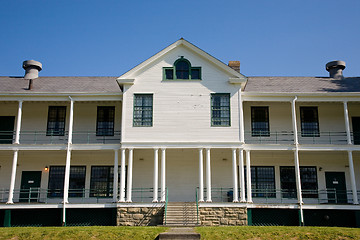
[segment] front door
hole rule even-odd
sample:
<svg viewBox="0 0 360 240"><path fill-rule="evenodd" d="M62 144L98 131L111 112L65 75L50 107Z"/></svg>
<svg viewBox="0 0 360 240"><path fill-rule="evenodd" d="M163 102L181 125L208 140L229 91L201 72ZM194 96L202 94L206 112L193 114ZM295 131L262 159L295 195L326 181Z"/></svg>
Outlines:
<svg viewBox="0 0 360 240"><path fill-rule="evenodd" d="M13 116L0 116L0 144L12 144L14 127L14 123L15 117Z"/></svg>
<svg viewBox="0 0 360 240"><path fill-rule="evenodd" d="M326 184L328 200L328 203L347 203L347 196L346 187L345 176L345 172L325 172Z"/></svg>
<svg viewBox="0 0 360 240"><path fill-rule="evenodd" d="M23 171L22 174L21 183L20 196L19 201L22 202L37 202L39 197L39 192L41 180L41 176L42 172L40 171Z"/></svg>
<svg viewBox="0 0 360 240"><path fill-rule="evenodd" d="M360 144L360 117L352 117L353 136L354 145L355 144Z"/></svg>

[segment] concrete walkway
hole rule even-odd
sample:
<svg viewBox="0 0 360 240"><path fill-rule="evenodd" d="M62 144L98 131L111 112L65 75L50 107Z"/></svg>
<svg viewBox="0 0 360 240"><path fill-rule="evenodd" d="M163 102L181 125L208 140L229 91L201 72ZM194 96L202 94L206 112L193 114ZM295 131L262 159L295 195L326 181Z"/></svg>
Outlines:
<svg viewBox="0 0 360 240"><path fill-rule="evenodd" d="M191 239L196 240L200 239L200 234L195 232L193 228L189 227L174 227L169 229L169 231L164 233L160 233L158 237L159 240L170 239L176 240L180 240L184 239L189 240Z"/></svg>

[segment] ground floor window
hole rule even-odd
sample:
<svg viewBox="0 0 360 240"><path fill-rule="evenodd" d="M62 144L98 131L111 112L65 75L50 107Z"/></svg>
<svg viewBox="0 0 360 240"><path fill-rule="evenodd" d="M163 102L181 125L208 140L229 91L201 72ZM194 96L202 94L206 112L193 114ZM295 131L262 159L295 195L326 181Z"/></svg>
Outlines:
<svg viewBox="0 0 360 240"><path fill-rule="evenodd" d="M255 197L268 198L272 198L276 197L275 188L275 174L274 167L272 166L252 166L251 169L251 178L252 196ZM246 166L245 168L245 186L246 184Z"/></svg>
<svg viewBox="0 0 360 240"><path fill-rule="evenodd" d="M316 167L311 166L309 167L300 167L300 175L302 192L303 192L302 196L305 198L318 198L317 188L318 190L317 183L317 176ZM297 193L295 175L295 167L285 166L287 167L280 167L280 179L281 183L282 195L285 198L297 198Z"/></svg>
<svg viewBox="0 0 360 240"><path fill-rule="evenodd" d="M112 197L113 195L113 189L114 171L114 167L112 166L92 166L91 171L90 193L90 197ZM118 181L120 184L120 177L121 167L119 167L118 174Z"/></svg>
<svg viewBox="0 0 360 240"><path fill-rule="evenodd" d="M84 195L85 182L86 170L86 166L70 166L69 191L69 197L83 197ZM63 197L64 188L65 166L50 166L49 174L48 193L48 197Z"/></svg>

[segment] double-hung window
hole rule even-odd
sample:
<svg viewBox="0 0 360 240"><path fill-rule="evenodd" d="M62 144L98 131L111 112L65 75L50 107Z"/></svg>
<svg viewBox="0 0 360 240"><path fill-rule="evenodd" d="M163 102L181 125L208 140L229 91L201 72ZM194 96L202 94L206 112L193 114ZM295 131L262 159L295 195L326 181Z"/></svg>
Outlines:
<svg viewBox="0 0 360 240"><path fill-rule="evenodd" d="M50 166L49 176L48 191L48 197L63 197L64 187L65 166ZM85 183L86 167L84 166L70 166L69 193L69 197L83 197L83 191L85 187Z"/></svg>
<svg viewBox="0 0 360 240"><path fill-rule="evenodd" d="M114 125L115 107L113 106L98 106L97 111L97 116L96 135L99 136L114 136Z"/></svg>
<svg viewBox="0 0 360 240"><path fill-rule="evenodd" d="M114 171L114 167L112 166L92 166L91 171L90 192L90 197L112 197L113 195L113 187ZM120 182L120 173L121 168L119 165L118 176L118 182Z"/></svg>
<svg viewBox="0 0 360 240"><path fill-rule="evenodd" d="M211 94L211 126L218 126L223 127L230 126L230 94L226 93L213 93L215 94Z"/></svg>
<svg viewBox="0 0 360 240"><path fill-rule="evenodd" d="M320 137L319 127L318 116L318 111L317 107L300 107L301 130L301 136L304 137Z"/></svg>
<svg viewBox="0 0 360 240"><path fill-rule="evenodd" d="M151 127L153 124L153 94L135 94L134 96L134 100L133 121L133 126L136 127Z"/></svg>
<svg viewBox="0 0 360 240"><path fill-rule="evenodd" d="M317 176L316 167L310 166L301 166L300 171L301 187L303 192L302 196L305 198L318 198L317 188L318 190L317 183ZM281 183L282 195L285 198L296 198L297 188L296 189L295 167L280 167L280 179Z"/></svg>
<svg viewBox="0 0 360 240"><path fill-rule="evenodd" d="M66 107L64 106L49 106L48 115L47 130L46 135L49 136L64 136L65 132L65 123Z"/></svg>
<svg viewBox="0 0 360 240"><path fill-rule="evenodd" d="M263 107L251 107L251 118L252 136L255 137L268 137L270 136L269 123L269 110L267 106Z"/></svg>
<svg viewBox="0 0 360 240"><path fill-rule="evenodd" d="M252 166L251 169L251 174L252 196L255 197L259 197L259 198L263 197L272 198L276 197L275 188L275 174L274 167L272 166ZM246 166L245 168L245 187L246 185Z"/></svg>

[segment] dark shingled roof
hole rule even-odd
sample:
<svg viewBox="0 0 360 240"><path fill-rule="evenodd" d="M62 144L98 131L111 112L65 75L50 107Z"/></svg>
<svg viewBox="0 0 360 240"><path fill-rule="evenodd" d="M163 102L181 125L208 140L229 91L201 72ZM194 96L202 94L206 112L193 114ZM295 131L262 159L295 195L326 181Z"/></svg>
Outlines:
<svg viewBox="0 0 360 240"><path fill-rule="evenodd" d="M350 77L339 80L327 77L248 77L248 81L245 87L245 92L281 92L285 92L289 93L296 92L312 93L319 92L360 92L360 77Z"/></svg>
<svg viewBox="0 0 360 240"><path fill-rule="evenodd" d="M0 77L0 93L23 93L27 92L36 93L111 93L115 93L117 92L122 93L116 81L117 77L40 77L33 80L33 86L32 90L27 90L29 85L29 81L21 77Z"/></svg>

